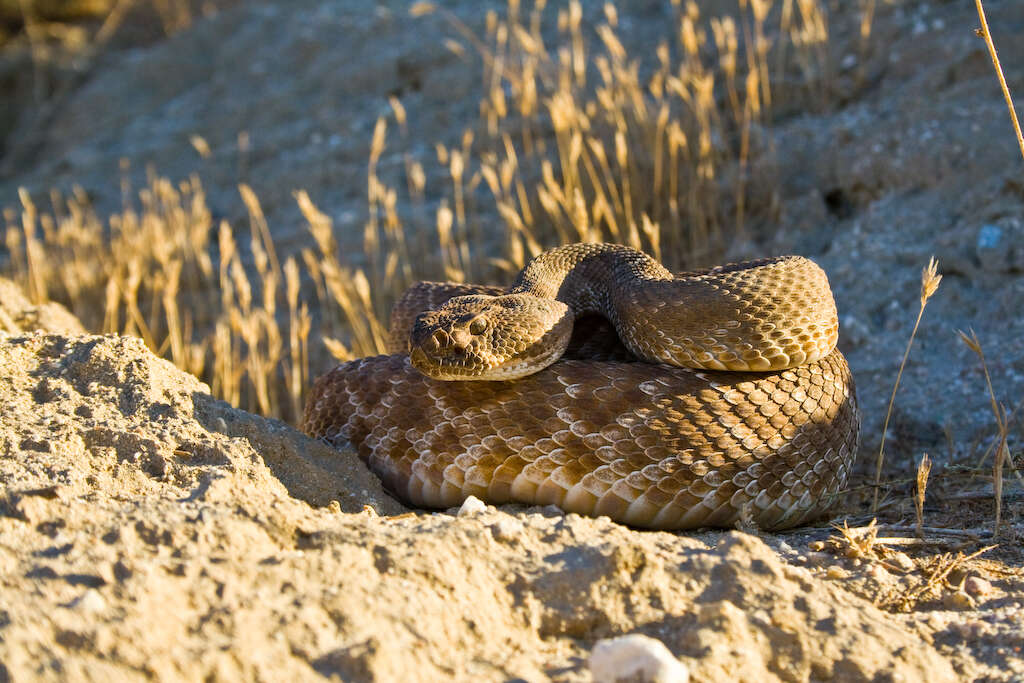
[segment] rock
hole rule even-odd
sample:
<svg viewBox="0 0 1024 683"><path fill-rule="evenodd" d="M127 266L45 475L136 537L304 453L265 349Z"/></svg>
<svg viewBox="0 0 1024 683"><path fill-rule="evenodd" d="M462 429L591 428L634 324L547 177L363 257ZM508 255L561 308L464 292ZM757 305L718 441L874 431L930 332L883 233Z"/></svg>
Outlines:
<svg viewBox="0 0 1024 683"><path fill-rule="evenodd" d="M466 498L458 509L457 516L461 517L470 516L484 512L486 509L486 504L477 497L471 495Z"/></svg>
<svg viewBox="0 0 1024 683"><path fill-rule="evenodd" d="M125 496L152 495L197 501L223 500L239 488L252 487L272 499L292 496L321 507L337 499L343 511L357 512L368 503L384 514L405 509L382 491L378 481L352 453L340 453L279 423L248 414L213 398L205 385L168 362L153 356L139 339L127 337L37 335L0 338L0 387L5 399L0 405L0 470L8 496L21 496L20 509L31 502L34 516L45 516L59 503L84 495ZM22 491L48 491L59 485L61 494L25 497Z"/></svg>
<svg viewBox="0 0 1024 683"><path fill-rule="evenodd" d="M943 604L952 609L965 610L975 607L976 603L974 599L963 590L957 590L943 595Z"/></svg>
<svg viewBox="0 0 1024 683"><path fill-rule="evenodd" d="M631 634L615 638L600 640L595 645L589 658L589 667L595 683L615 683L626 681L641 683L686 683L689 679L689 671L668 649L661 641L639 634Z"/></svg>
<svg viewBox="0 0 1024 683"><path fill-rule="evenodd" d="M1024 269L1024 247L1021 242L1024 238L1024 223L1017 215L1002 218L992 223L982 224L978 229L976 240L975 255L983 271L994 273L1002 273L1019 272Z"/></svg>
<svg viewBox="0 0 1024 683"><path fill-rule="evenodd" d="M107 603L99 592L95 588L90 588L79 598L72 603L73 608L88 614L95 614L103 612L107 607Z"/></svg>
<svg viewBox="0 0 1024 683"><path fill-rule="evenodd" d="M985 579L978 576L972 575L965 580L964 589L968 595L975 597L984 597L992 593L993 589L992 584Z"/></svg>
<svg viewBox="0 0 1024 683"><path fill-rule="evenodd" d="M1010 245L1006 243L1005 232L1000 226L992 224L984 224L978 230L976 242L976 255L983 270L999 272L1007 268L1010 257Z"/></svg>
<svg viewBox="0 0 1024 683"><path fill-rule="evenodd" d="M489 527L492 535L497 541L511 542L515 541L524 532L524 527L523 523L513 517L503 517Z"/></svg>
<svg viewBox="0 0 1024 683"><path fill-rule="evenodd" d="M912 571L916 566L912 559L905 553L900 551L897 551L890 554L887 558L890 562L903 571L906 572Z"/></svg>
<svg viewBox="0 0 1024 683"><path fill-rule="evenodd" d="M868 577L880 582L884 582L889 580L893 577L881 564L873 563L868 566L865 573Z"/></svg>
<svg viewBox="0 0 1024 683"><path fill-rule="evenodd" d="M826 573L827 578L834 580L841 580L849 577L849 572L840 566L838 565L832 565L827 568Z"/></svg>

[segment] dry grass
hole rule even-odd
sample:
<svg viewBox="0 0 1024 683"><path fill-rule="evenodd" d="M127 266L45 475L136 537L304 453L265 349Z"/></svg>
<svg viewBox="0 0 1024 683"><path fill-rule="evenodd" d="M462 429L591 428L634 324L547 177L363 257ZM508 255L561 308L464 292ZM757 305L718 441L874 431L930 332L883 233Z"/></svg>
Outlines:
<svg viewBox="0 0 1024 683"><path fill-rule="evenodd" d="M976 7L982 27L977 30L978 35L985 40L1002 92L1008 108L1011 121L1022 156L1024 156L1024 137L1002 69L997 53L993 39L992 39L983 5L982 0L976 0Z"/></svg>
<svg viewBox="0 0 1024 683"><path fill-rule="evenodd" d="M916 521L916 533L919 538L923 538L924 518L924 504L926 495L927 485L932 463L927 453L924 453L918 467L916 483L916 489L914 498Z"/></svg>
<svg viewBox="0 0 1024 683"><path fill-rule="evenodd" d="M217 395L248 410L296 421L314 368L325 367L327 353L340 360L384 352L389 303L415 279L504 281L534 255L558 242L613 241L643 249L677 270L715 261L729 241L740 238L753 216L771 217L771 189L755 192L747 171L753 159L770 159L771 149L759 132L771 115L774 77L799 73L824 106L829 62L827 13L817 0L743 0L738 15L703 18L696 2L673 2L677 22L647 54L629 55L619 39L618 11L609 3L592 32L585 27L583 5L575 0L555 13L558 40L549 47L544 39L545 2L528 9L510 0L504 19L489 13L482 39L450 15L451 26L464 42L448 40L450 50L477 53L485 66L479 118L454 145L436 144L436 156L447 180L437 205L428 208L424 165L407 155L403 187L389 187L376 171L392 125L404 132L407 113L399 100L391 99L391 114L376 121L368 167L367 213L360 266L355 266L335 240L331 222L303 191L295 194L316 246L280 260L255 192L243 185L239 192L251 218L248 232L223 223L214 226L197 177L176 185L156 176L121 211L104 222L92 212L83 193L51 198L46 211L23 192L20 212L6 212L7 275L22 283L33 300L65 302L91 331L140 335L151 349L207 381ZM416 216L402 220L399 200L407 198ZM871 14L866 10L861 37L870 37ZM443 11L419 2L412 14ZM190 144L202 154L205 142L193 137ZM502 229L490 228L497 213Z"/></svg>
<svg viewBox="0 0 1024 683"><path fill-rule="evenodd" d="M300 302L299 267L294 257L279 264L255 195L245 185L241 189L252 216L249 244L252 266L245 267L232 229L224 222L215 229L197 178L176 185L155 176L139 194L139 206L127 207L104 223L92 213L80 192L65 200L53 196L50 212L40 212L27 193L22 193L22 215L7 214L6 245L11 257L8 270L35 301L57 300L66 303L91 331L140 336L153 351L209 382L217 396L267 415L297 415L308 381L308 342L312 321L307 302ZM210 235L218 234L218 244L210 244Z"/></svg>
<svg viewBox="0 0 1024 683"><path fill-rule="evenodd" d="M887 432L895 401L896 396L905 366L924 312L927 302L937 289L943 276L937 274L937 263L933 257L922 271L918 313L905 350L899 368L884 420L878 455L876 461L875 479L874 483L875 487L872 509L873 512L877 511L879 500L879 488L881 481L881 474L884 461L884 449Z"/></svg>
<svg viewBox="0 0 1024 683"><path fill-rule="evenodd" d="M1002 514L1003 469L1005 463L1013 464L1007 443L1009 434L1008 418L1006 408L997 401L981 342L972 329L969 335L959 330L959 336L966 346L977 355L981 364L988 394L997 429L998 439L995 451L993 469L993 494L995 502L993 537L998 535Z"/></svg>
<svg viewBox="0 0 1024 683"><path fill-rule="evenodd" d="M438 148L438 161L449 167L452 190L447 199L454 210L453 237L459 246L446 251L445 270L453 278L494 279L493 265L508 273L518 270L527 258L554 244L576 241L612 241L643 249L677 270L716 260L728 240L741 235L751 210L770 212L770 201L760 197L753 207L748 168L753 155L770 154L759 132L771 115L772 74L797 69L810 81L821 85L829 66L827 21L818 1L742 1L740 15L702 19L697 2L674 2L678 25L647 55L629 56L618 36L618 15L613 5L604 5L604 16L589 33L584 25L582 4L573 2L557 13L560 43L547 48L541 27L544 2L527 11L510 1L505 21L490 15L482 42L455 17L424 2L413 6L413 13L442 12L463 39L480 54L485 67L479 126L467 129L459 149ZM483 183L503 221L504 234L485 234L467 201ZM450 45L460 55L468 51L462 43ZM774 50L767 34L779 35Z"/></svg>
<svg viewBox="0 0 1024 683"><path fill-rule="evenodd" d="M94 37L95 43L102 44L111 38L133 12L157 23L164 34L170 35L189 26L195 18L203 13L203 4L197 0L62 0L58 1L24 0L13 0L13 2L0 2L0 20L21 24L26 32L30 34L46 23L88 23L97 25Z"/></svg>

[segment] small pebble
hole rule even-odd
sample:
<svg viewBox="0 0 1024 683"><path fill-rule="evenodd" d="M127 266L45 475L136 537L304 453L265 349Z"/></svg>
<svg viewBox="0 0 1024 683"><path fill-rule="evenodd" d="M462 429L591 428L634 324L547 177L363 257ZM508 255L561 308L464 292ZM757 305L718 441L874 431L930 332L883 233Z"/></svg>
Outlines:
<svg viewBox="0 0 1024 683"><path fill-rule="evenodd" d="M955 622L950 624L949 629L966 640L971 640L976 639L982 635L984 628L983 622L973 621L966 622Z"/></svg>
<svg viewBox="0 0 1024 683"><path fill-rule="evenodd" d="M848 577L848 572L843 568L838 565L831 565L826 571L826 577L830 579L844 579Z"/></svg>
<svg viewBox="0 0 1024 683"><path fill-rule="evenodd" d="M992 584L984 578L972 575L965 580L964 589L967 594L977 597L982 597L991 593L993 589Z"/></svg>
<svg viewBox="0 0 1024 683"><path fill-rule="evenodd" d="M476 497L471 495L465 499L458 511L457 516L462 517L471 515L483 512L486 508L485 502Z"/></svg>
<svg viewBox="0 0 1024 683"><path fill-rule="evenodd" d="M96 589L90 588L72 603L72 607L77 610L87 613L95 614L103 611L107 608L107 604L104 598Z"/></svg>
<svg viewBox="0 0 1024 683"><path fill-rule="evenodd" d="M816 540L808 544L809 550L816 552L824 551L826 546L824 541Z"/></svg>
<svg viewBox="0 0 1024 683"><path fill-rule="evenodd" d="M672 655L668 649L661 641L639 634L631 634L614 638L601 640L596 643L590 655L589 666L595 683L612 683L623 680L640 681L647 683L686 683L689 678L688 668Z"/></svg>
<svg viewBox="0 0 1024 683"><path fill-rule="evenodd" d="M910 571L914 569L915 565L912 559L905 553L897 551L888 556L888 560L895 566L904 571Z"/></svg>
<svg viewBox="0 0 1024 683"><path fill-rule="evenodd" d="M806 554L806 562L812 566L824 566L835 560L830 554L822 552L810 552Z"/></svg>
<svg viewBox="0 0 1024 683"><path fill-rule="evenodd" d="M868 577L880 582L884 581L892 576L881 564L873 564L865 571Z"/></svg>
<svg viewBox="0 0 1024 683"><path fill-rule="evenodd" d="M977 238L977 249L994 249L999 247L1003 234L1003 230L999 226L992 224L985 224L980 227Z"/></svg>
<svg viewBox="0 0 1024 683"><path fill-rule="evenodd" d="M1008 269L1010 252L1003 228L993 224L985 224L980 227L976 241L976 255L982 269L992 272L1001 272Z"/></svg>
<svg viewBox="0 0 1024 683"><path fill-rule="evenodd" d="M514 541L521 535L524 529L524 525L517 519L510 517L504 517L489 527L492 535L497 541Z"/></svg>

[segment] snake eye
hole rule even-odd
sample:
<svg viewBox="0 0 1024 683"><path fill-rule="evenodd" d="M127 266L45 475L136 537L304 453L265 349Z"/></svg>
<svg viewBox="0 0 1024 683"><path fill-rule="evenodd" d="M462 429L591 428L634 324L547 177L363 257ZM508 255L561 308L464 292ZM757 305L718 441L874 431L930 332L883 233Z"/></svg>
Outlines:
<svg viewBox="0 0 1024 683"><path fill-rule="evenodd" d="M483 333L487 328L487 321L479 316L471 321L469 328L469 332L474 335L479 335Z"/></svg>

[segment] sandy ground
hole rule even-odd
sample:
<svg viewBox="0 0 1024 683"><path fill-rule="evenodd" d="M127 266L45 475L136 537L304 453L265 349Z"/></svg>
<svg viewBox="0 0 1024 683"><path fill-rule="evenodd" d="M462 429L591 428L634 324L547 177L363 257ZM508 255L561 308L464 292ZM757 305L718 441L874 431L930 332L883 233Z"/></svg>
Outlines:
<svg viewBox="0 0 1024 683"><path fill-rule="evenodd" d="M3 392L0 474L7 484L0 507L0 592L3 672L8 679L255 678L301 680L339 673L344 679L417 680L500 678L587 680L586 656L600 638L639 632L659 639L688 665L694 680L951 680L1008 665L1009 659L975 646L962 655L936 641L986 623L977 612L888 614L871 603L879 588L843 589L856 576L900 592L928 574L904 555L892 578L878 561L850 564L825 550L809 553L807 536L761 538L737 531L691 536L633 531L604 519L591 520L549 509L487 509L474 513L404 513L351 453L333 453L281 424L248 415L210 397L206 386L149 353L136 338L33 335L0 338L0 376ZM981 601L1003 626L1020 617L1021 584L995 574L971 571L972 580L996 583L957 607L967 611Z"/></svg>

